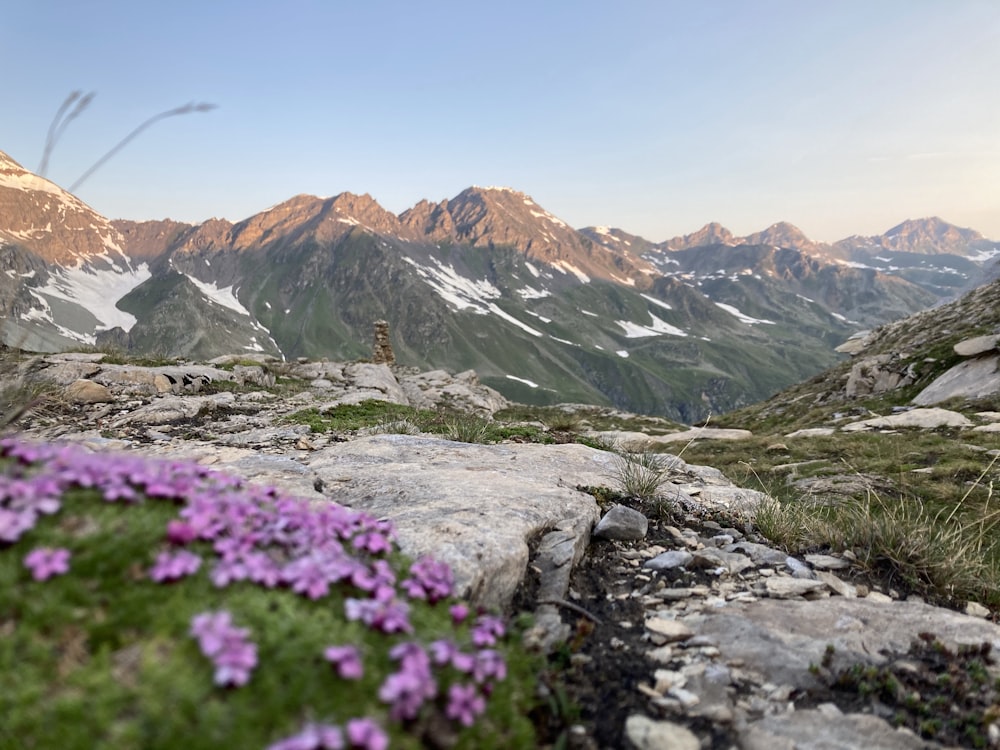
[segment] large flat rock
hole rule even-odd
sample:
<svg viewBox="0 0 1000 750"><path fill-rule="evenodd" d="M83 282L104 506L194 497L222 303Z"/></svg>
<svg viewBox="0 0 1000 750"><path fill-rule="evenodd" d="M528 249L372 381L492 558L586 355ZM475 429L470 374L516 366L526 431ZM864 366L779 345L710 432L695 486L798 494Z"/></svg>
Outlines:
<svg viewBox="0 0 1000 750"><path fill-rule="evenodd" d="M884 661L883 651L905 653L922 632L932 633L951 648L961 645L976 645L985 641L991 643L994 650L1000 647L1000 627L985 620L919 602L907 601L878 602L866 599L834 597L815 601L796 601L765 599L746 604L733 604L714 611L682 619L695 633L710 637L727 661L737 660L748 669L760 672L771 682L807 688L816 684L809 666L821 664L828 644L834 647L833 669L842 669L854 663L880 663Z"/></svg>
<svg viewBox="0 0 1000 750"><path fill-rule="evenodd" d="M555 445L512 444L490 445L467 444L421 436L377 435L331 446L308 456L307 466L322 483L322 493L336 502L393 520L402 550L412 556L429 554L452 565L459 593L486 607L507 605L522 578L529 559L528 541L537 534L569 519L580 534L587 536L600 514L593 496L574 488L580 485L609 485L614 472L614 455L577 444Z"/></svg>

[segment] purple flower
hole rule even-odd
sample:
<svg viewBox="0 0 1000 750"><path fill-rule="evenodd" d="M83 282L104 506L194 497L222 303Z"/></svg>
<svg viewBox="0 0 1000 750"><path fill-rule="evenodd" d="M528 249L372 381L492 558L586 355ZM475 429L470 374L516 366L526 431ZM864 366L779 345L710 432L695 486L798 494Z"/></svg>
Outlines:
<svg viewBox="0 0 1000 750"><path fill-rule="evenodd" d="M16 512L0 507L0 542L7 542L12 543L18 541L23 533L33 528L36 522L37 515L31 511L24 511Z"/></svg>
<svg viewBox="0 0 1000 750"><path fill-rule="evenodd" d="M490 649L485 649L478 652L474 658L474 666L472 671L473 677L477 683L482 683L488 679L493 678L500 680L505 679L507 672L506 663L502 655L497 651Z"/></svg>
<svg viewBox="0 0 1000 750"><path fill-rule="evenodd" d="M452 595L454 583L452 569L445 563L436 561L429 557L424 557L411 565L410 570L411 577L401 582L409 597L420 599L427 599L431 604Z"/></svg>
<svg viewBox="0 0 1000 750"><path fill-rule="evenodd" d="M228 560L224 559L218 561L213 568L210 577L213 584L219 588L224 588L233 582L247 579L249 574L244 564L239 560Z"/></svg>
<svg viewBox="0 0 1000 750"><path fill-rule="evenodd" d="M431 656L432 660L435 665L442 666L450 663L455 655L459 650L457 645L452 640L434 640L429 646Z"/></svg>
<svg viewBox="0 0 1000 750"><path fill-rule="evenodd" d="M346 727L347 737L352 748L359 748L363 750L387 750L389 743L388 736L372 719L366 718L348 720Z"/></svg>
<svg viewBox="0 0 1000 750"><path fill-rule="evenodd" d="M372 554L378 554L391 551L391 543L383 534L376 531L361 534L353 538L352 544L356 549L366 551Z"/></svg>
<svg viewBox="0 0 1000 750"><path fill-rule="evenodd" d="M24 559L24 565L31 571L33 578L37 581L43 581L57 575L65 574L69 569L70 551L64 548L35 548Z"/></svg>
<svg viewBox="0 0 1000 750"><path fill-rule="evenodd" d="M228 612L222 611L217 613L206 612L195 616L192 620L190 632L198 641L203 654L212 659L216 669L213 679L217 685L243 685L249 680L250 672L257 664L257 656L256 645L248 640L249 633L247 629L233 627L231 616Z"/></svg>
<svg viewBox="0 0 1000 750"><path fill-rule="evenodd" d="M364 600L349 598L345 600L345 614L348 620L354 621L359 620L370 627L385 633L412 632L413 628L408 619L409 606L400 601Z"/></svg>
<svg viewBox="0 0 1000 750"><path fill-rule="evenodd" d="M177 545L185 545L197 538L197 533L192 525L184 521L175 519L170 521L167 526L167 538L170 543Z"/></svg>
<svg viewBox="0 0 1000 750"><path fill-rule="evenodd" d="M359 650L352 646L330 646L324 652L324 658L330 662L337 670L340 677L346 679L360 679L363 675L363 666Z"/></svg>
<svg viewBox="0 0 1000 750"><path fill-rule="evenodd" d="M453 684L448 690L448 703L445 710L446 716L451 719L459 721L462 725L467 727L472 725L477 717L485 711L485 701L474 685Z"/></svg>
<svg viewBox="0 0 1000 750"><path fill-rule="evenodd" d="M255 644L238 638L229 638L226 642L222 650L216 654L213 660L216 666L214 681L219 686L231 685L238 686L244 685L249 679L251 670L257 665L257 652Z"/></svg>
<svg viewBox="0 0 1000 750"><path fill-rule="evenodd" d="M332 725L310 723L305 725L300 733L279 741L269 746L267 750L340 750L344 748L342 731L339 727Z"/></svg>
<svg viewBox="0 0 1000 750"><path fill-rule="evenodd" d="M169 582L176 581L188 575L192 575L200 568L201 558L197 555L185 550L175 553L163 552L158 555L156 562L149 572L149 577L155 582Z"/></svg>
<svg viewBox="0 0 1000 750"><path fill-rule="evenodd" d="M426 652L418 643L405 642L396 645L390 651L390 656L400 662L400 670L389 675L380 687L378 695L383 702L390 704L390 717L397 721L416 718L424 702L435 697L437 693L437 685L432 676L430 660Z"/></svg>
<svg viewBox="0 0 1000 750"><path fill-rule="evenodd" d="M489 615L481 615L477 620L472 632L472 641L477 647L492 646L496 644L498 638L503 637L506 631L502 619Z"/></svg>
<svg viewBox="0 0 1000 750"><path fill-rule="evenodd" d="M469 609L465 604L459 603L451 606L449 609L453 622L457 625L464 621L470 613Z"/></svg>
<svg viewBox="0 0 1000 750"><path fill-rule="evenodd" d="M246 555L243 560L248 579L267 588L273 588L280 582L281 572L277 564L264 552L253 552Z"/></svg>

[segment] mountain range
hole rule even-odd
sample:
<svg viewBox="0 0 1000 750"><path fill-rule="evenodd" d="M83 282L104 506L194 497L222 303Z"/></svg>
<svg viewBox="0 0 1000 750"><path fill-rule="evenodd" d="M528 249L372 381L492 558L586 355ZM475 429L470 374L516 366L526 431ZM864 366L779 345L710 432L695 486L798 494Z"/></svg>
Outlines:
<svg viewBox="0 0 1000 750"><path fill-rule="evenodd" d="M816 243L785 222L742 238L713 223L695 233L656 243L611 227L574 229L522 193L509 188L470 187L447 201L422 201L397 217L367 195L341 194L327 199L302 194L239 222L109 221L55 184L33 174L0 151L0 307L4 344L39 351L52 351L83 343L120 348L131 353L202 358L242 351L294 357L362 358L371 354L374 321L387 319L398 363L424 368L475 369L483 381L515 400L530 403L580 402L604 404L691 422L759 400L838 361L835 347L857 332L929 307L989 277L1000 244L935 218L904 222L878 237L850 237L833 244Z"/></svg>

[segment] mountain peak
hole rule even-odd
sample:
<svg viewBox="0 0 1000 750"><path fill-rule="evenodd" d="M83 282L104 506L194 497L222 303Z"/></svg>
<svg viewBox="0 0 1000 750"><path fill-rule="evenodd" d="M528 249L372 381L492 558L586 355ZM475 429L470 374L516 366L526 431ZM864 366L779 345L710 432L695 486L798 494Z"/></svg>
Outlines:
<svg viewBox="0 0 1000 750"><path fill-rule="evenodd" d="M730 231L718 222L710 222L695 232L684 236L676 237L666 241L663 245L670 250L681 250L695 247L713 245L735 245L739 243Z"/></svg>
<svg viewBox="0 0 1000 750"><path fill-rule="evenodd" d="M5 219L0 238L22 246L46 261L67 265L74 265L94 256L102 256L111 253L121 257L122 237L106 218L100 215L75 196L50 181L27 170L7 154L0 150L0 213Z"/></svg>
<svg viewBox="0 0 1000 750"><path fill-rule="evenodd" d="M17 162L5 152L0 151L0 170L8 171L13 170L18 170L25 171L22 165Z"/></svg>
<svg viewBox="0 0 1000 750"><path fill-rule="evenodd" d="M894 226L881 235L868 237L855 236L839 241L836 246L855 249L863 248L920 254L939 254L944 253L966 257L972 257L984 250L992 250L994 244L978 232L951 224L935 216L918 219L908 219Z"/></svg>
<svg viewBox="0 0 1000 750"><path fill-rule="evenodd" d="M747 236L744 240L745 244L758 245L769 245L802 249L816 244L797 227L787 222L782 221L773 224L764 230Z"/></svg>

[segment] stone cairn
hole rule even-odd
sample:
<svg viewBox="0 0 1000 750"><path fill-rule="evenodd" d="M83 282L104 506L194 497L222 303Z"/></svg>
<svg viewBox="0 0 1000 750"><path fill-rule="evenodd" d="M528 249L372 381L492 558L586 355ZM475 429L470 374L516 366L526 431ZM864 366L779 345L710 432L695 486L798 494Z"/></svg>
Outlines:
<svg viewBox="0 0 1000 750"><path fill-rule="evenodd" d="M374 325L374 345L372 361L376 364L385 364L390 365L395 363L395 356L392 347L389 335L389 325L387 321L383 320L377 320Z"/></svg>

